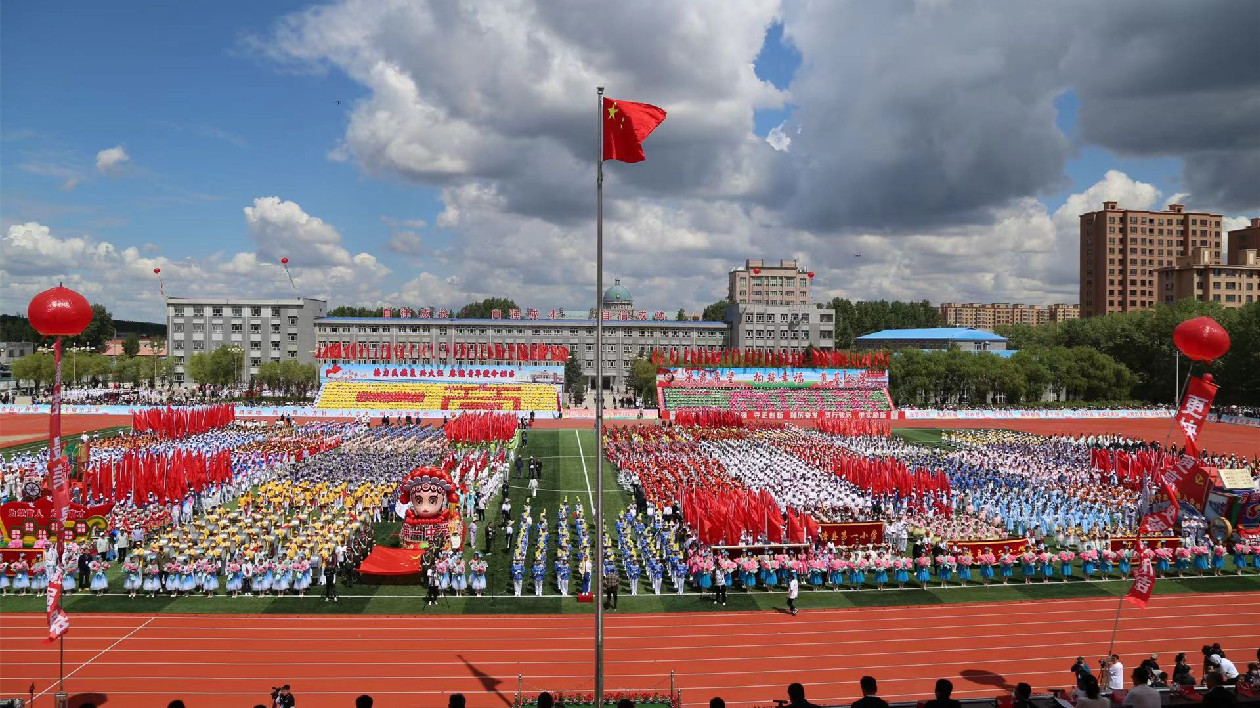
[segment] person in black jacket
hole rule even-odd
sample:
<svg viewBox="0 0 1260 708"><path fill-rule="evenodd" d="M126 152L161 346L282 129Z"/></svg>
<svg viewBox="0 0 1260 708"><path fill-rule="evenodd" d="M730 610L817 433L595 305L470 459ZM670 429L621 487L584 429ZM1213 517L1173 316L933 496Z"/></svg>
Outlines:
<svg viewBox="0 0 1260 708"><path fill-rule="evenodd" d="M952 682L946 679L938 679L935 686L935 698L926 702L925 708L961 708L961 703L955 699L951 699L953 687Z"/></svg>
<svg viewBox="0 0 1260 708"><path fill-rule="evenodd" d="M339 602L336 589L336 579L337 575L336 568L336 564L330 559L324 561L323 569L323 573L325 581L325 598L326 603L330 598L335 602Z"/></svg>
<svg viewBox="0 0 1260 708"><path fill-rule="evenodd" d="M1092 671L1083 657L1078 656L1075 663L1072 666L1070 670L1074 675L1078 689L1084 691L1084 682L1088 676L1092 676Z"/></svg>
<svg viewBox="0 0 1260 708"><path fill-rule="evenodd" d="M273 689L272 696L272 704L273 708L294 708L295 704L295 698L291 692L290 685L286 684L278 688Z"/></svg>
<svg viewBox="0 0 1260 708"><path fill-rule="evenodd" d="M870 676L863 676L860 680L860 686L862 691L863 697L852 704L851 708L889 708L888 703L877 696L877 683L875 678Z"/></svg>
<svg viewBox="0 0 1260 708"><path fill-rule="evenodd" d="M89 564L93 557L85 550L78 556L77 567L78 571L77 588L81 590L86 590L90 588L90 568Z"/></svg>

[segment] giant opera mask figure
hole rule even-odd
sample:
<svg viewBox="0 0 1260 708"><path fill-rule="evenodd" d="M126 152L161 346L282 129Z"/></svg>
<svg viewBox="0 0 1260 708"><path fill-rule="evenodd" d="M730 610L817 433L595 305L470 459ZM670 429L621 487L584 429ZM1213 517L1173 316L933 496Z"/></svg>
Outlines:
<svg viewBox="0 0 1260 708"><path fill-rule="evenodd" d="M449 473L437 467L420 467L411 471L400 485L399 512L403 519L403 526L400 532L400 539L405 547L412 548L434 545L441 547L459 547L462 525L458 512L459 492Z"/></svg>

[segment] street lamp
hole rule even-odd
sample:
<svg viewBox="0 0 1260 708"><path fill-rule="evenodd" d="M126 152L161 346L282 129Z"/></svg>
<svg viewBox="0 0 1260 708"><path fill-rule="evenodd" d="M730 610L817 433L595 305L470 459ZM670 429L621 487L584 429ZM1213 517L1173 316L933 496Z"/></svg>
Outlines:
<svg viewBox="0 0 1260 708"><path fill-rule="evenodd" d="M234 367L234 383L238 386L240 383L240 378L239 373L241 361L240 356L243 351L242 348L234 344L227 346L229 352L232 354Z"/></svg>

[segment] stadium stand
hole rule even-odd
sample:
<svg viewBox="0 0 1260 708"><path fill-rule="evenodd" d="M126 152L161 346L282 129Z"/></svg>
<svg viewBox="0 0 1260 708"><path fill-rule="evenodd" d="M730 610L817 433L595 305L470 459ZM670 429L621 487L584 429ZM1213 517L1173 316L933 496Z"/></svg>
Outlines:
<svg viewBox="0 0 1260 708"><path fill-rule="evenodd" d="M327 382L322 387L316 401L316 408L338 410L439 410L556 411L558 406L556 386L546 384L454 384L434 382Z"/></svg>
<svg viewBox="0 0 1260 708"><path fill-rule="evenodd" d="M892 407L887 391L880 389L825 388L821 387L795 388L751 388L663 387L663 400L667 410L679 410L697 408L721 409L737 411L790 411L808 413L837 413L859 411L889 411Z"/></svg>

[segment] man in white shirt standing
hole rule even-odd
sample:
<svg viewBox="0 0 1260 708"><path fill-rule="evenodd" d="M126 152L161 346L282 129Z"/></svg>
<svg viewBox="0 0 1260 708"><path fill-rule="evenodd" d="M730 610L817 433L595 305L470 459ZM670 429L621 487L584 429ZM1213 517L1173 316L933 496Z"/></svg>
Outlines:
<svg viewBox="0 0 1260 708"><path fill-rule="evenodd" d="M1123 677L1124 667L1120 659L1119 655L1113 654L1108 661L1104 661L1103 668L1108 678L1107 687L1109 691L1124 690L1124 681Z"/></svg>
<svg viewBox="0 0 1260 708"><path fill-rule="evenodd" d="M1149 671L1143 667L1138 667L1132 672L1133 687L1124 699L1123 706L1134 708L1161 708L1162 701L1160 692L1149 685Z"/></svg>
<svg viewBox="0 0 1260 708"><path fill-rule="evenodd" d="M788 587L788 597L787 602L790 614L794 616L799 613L795 605L795 601L799 593L799 582L794 572L790 579Z"/></svg>
<svg viewBox="0 0 1260 708"><path fill-rule="evenodd" d="M1208 658L1207 663L1217 669L1224 679L1226 684L1236 684L1239 673L1234 663L1230 660L1217 654L1211 654Z"/></svg>

